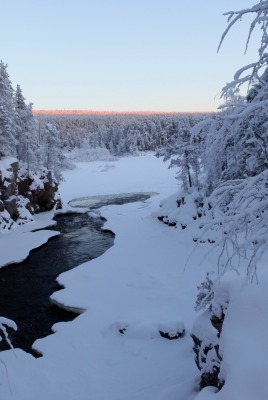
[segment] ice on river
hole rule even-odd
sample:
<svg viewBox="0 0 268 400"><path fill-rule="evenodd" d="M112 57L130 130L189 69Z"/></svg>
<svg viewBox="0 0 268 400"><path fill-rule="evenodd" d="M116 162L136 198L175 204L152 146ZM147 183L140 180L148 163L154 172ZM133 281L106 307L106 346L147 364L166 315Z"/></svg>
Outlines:
<svg viewBox="0 0 268 400"><path fill-rule="evenodd" d="M123 193L106 195L102 195L86 197L77 198L72 200L67 203L72 207L79 207L83 208L83 207L92 209L99 208L105 205L117 204L124 204L132 202L148 200L147 199L151 197L158 194L157 192L143 192L141 193L137 192L132 193Z"/></svg>

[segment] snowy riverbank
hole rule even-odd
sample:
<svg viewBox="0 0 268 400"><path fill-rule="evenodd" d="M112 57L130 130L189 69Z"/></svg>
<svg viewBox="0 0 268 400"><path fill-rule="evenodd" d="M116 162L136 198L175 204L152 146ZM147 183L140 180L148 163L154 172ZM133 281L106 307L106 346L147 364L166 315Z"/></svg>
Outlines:
<svg viewBox="0 0 268 400"><path fill-rule="evenodd" d="M110 162L79 163L77 169L65 172L65 180L61 186L61 192L65 205L71 199L85 196L143 191L160 193L143 202L104 207L101 212L107 220L105 228L116 232L115 245L103 255L59 276L58 280L66 288L52 294L53 300L68 307L87 310L72 322L55 324L54 328L55 334L36 341L33 347L44 355L39 360L20 350L1 352L0 397L6 400L120 400L185 400L202 399L228 400L235 398L266 400L267 391L264 384L266 355L264 333L268 329L266 291L267 274L261 270L262 279L259 285L239 287L239 296L233 291L223 336L225 354L224 367L227 371L226 385L218 394L214 394L212 389L207 388L198 395L196 391L199 373L194 362L193 343L190 334L195 316L194 305L197 292L196 287L205 277L207 272L215 269L215 256L208 254L208 245L200 246L193 252L192 231L173 228L163 224L154 216L161 200L178 190L174 170L167 170L168 165L151 155L137 157L129 157ZM185 337L170 341L161 337L158 330L176 331L185 328ZM42 214L48 223L53 214ZM39 220L35 224L45 225L45 221ZM24 234L17 231L18 238ZM206 262L201 263L206 254Z"/></svg>
<svg viewBox="0 0 268 400"><path fill-rule="evenodd" d="M135 203L122 206L108 206L101 212L108 220L104 228L112 229L116 234L115 245L101 257L60 276L59 281L65 284L66 289L55 293L52 297L62 303L75 307L89 309L71 323L61 323L54 327L56 334L36 342L34 347L45 355L38 360L20 350L3 352L1 357L7 367L8 376L2 364L1 370L2 382L0 393L6 399L81 399L103 399L107 397L117 400L121 398L144 399L161 393L178 383L178 373L184 375L184 369L179 372L182 358L191 371L190 377L197 374L192 357L185 361L184 352L191 354L191 343L186 315L188 310L192 309L192 305L181 307L188 295L184 290L180 290L180 281L184 271L176 266L179 253L175 257L172 248L176 240L175 232L150 217L162 198L177 189L177 183L174 178L175 171L167 169L167 165L152 155L138 157L128 157L115 162L98 162L87 164L79 164L77 169L66 173L61 192L65 204L72 198L88 195L109 194L125 192L149 191L161 193L143 203ZM158 329L180 327L184 319L188 332L185 338L171 342L160 337ZM117 329L128 327L126 335L121 335ZM168 265L172 259L172 267Z"/></svg>

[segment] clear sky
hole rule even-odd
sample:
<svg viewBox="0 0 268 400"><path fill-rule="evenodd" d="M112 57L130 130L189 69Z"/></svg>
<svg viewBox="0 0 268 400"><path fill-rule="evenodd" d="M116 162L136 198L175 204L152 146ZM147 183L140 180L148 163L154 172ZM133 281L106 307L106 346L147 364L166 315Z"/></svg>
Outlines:
<svg viewBox="0 0 268 400"><path fill-rule="evenodd" d="M250 19L246 19L231 31L218 54L217 47L222 33L226 26L226 18L221 14L234 9L239 10L253 5L258 1L250 0L184 0L9 0L1 3L0 45L0 57L8 66L8 70L13 86L19 83L28 102L34 102L34 109L72 109L115 110L198 111L215 110L221 101L216 97L225 83L231 81L236 69L257 59L258 35L254 35L248 52L245 56L244 51L248 27Z"/></svg>

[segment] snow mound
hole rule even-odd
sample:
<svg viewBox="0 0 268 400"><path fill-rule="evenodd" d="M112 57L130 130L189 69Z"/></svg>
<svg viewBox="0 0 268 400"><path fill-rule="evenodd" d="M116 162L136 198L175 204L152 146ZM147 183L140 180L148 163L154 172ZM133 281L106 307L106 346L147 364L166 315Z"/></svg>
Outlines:
<svg viewBox="0 0 268 400"><path fill-rule="evenodd" d="M175 320L169 320L162 322L151 320L143 321L145 320L127 321L117 321L107 327L107 331L110 331L118 333L132 339L158 339L161 337L171 340L173 339L177 339L184 336L185 330L183 321L174 319Z"/></svg>
<svg viewBox="0 0 268 400"><path fill-rule="evenodd" d="M13 173L11 166L11 164L16 163L18 160L16 158L8 156L1 158L0 163L0 173L2 181L3 181L6 179L10 179Z"/></svg>

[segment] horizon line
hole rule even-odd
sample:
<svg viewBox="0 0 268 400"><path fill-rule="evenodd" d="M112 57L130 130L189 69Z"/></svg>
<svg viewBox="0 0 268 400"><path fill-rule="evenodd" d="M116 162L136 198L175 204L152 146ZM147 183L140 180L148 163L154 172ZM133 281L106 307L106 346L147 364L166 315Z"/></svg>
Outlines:
<svg viewBox="0 0 268 400"><path fill-rule="evenodd" d="M168 114L172 115L179 114L203 114L214 113L218 111L215 111L186 111L154 111L150 110L144 111L127 111L105 110L98 110L78 109L33 109L33 114L70 114L87 115L85 114L92 115L114 115L118 114L125 115L154 115L159 114L163 115Z"/></svg>

